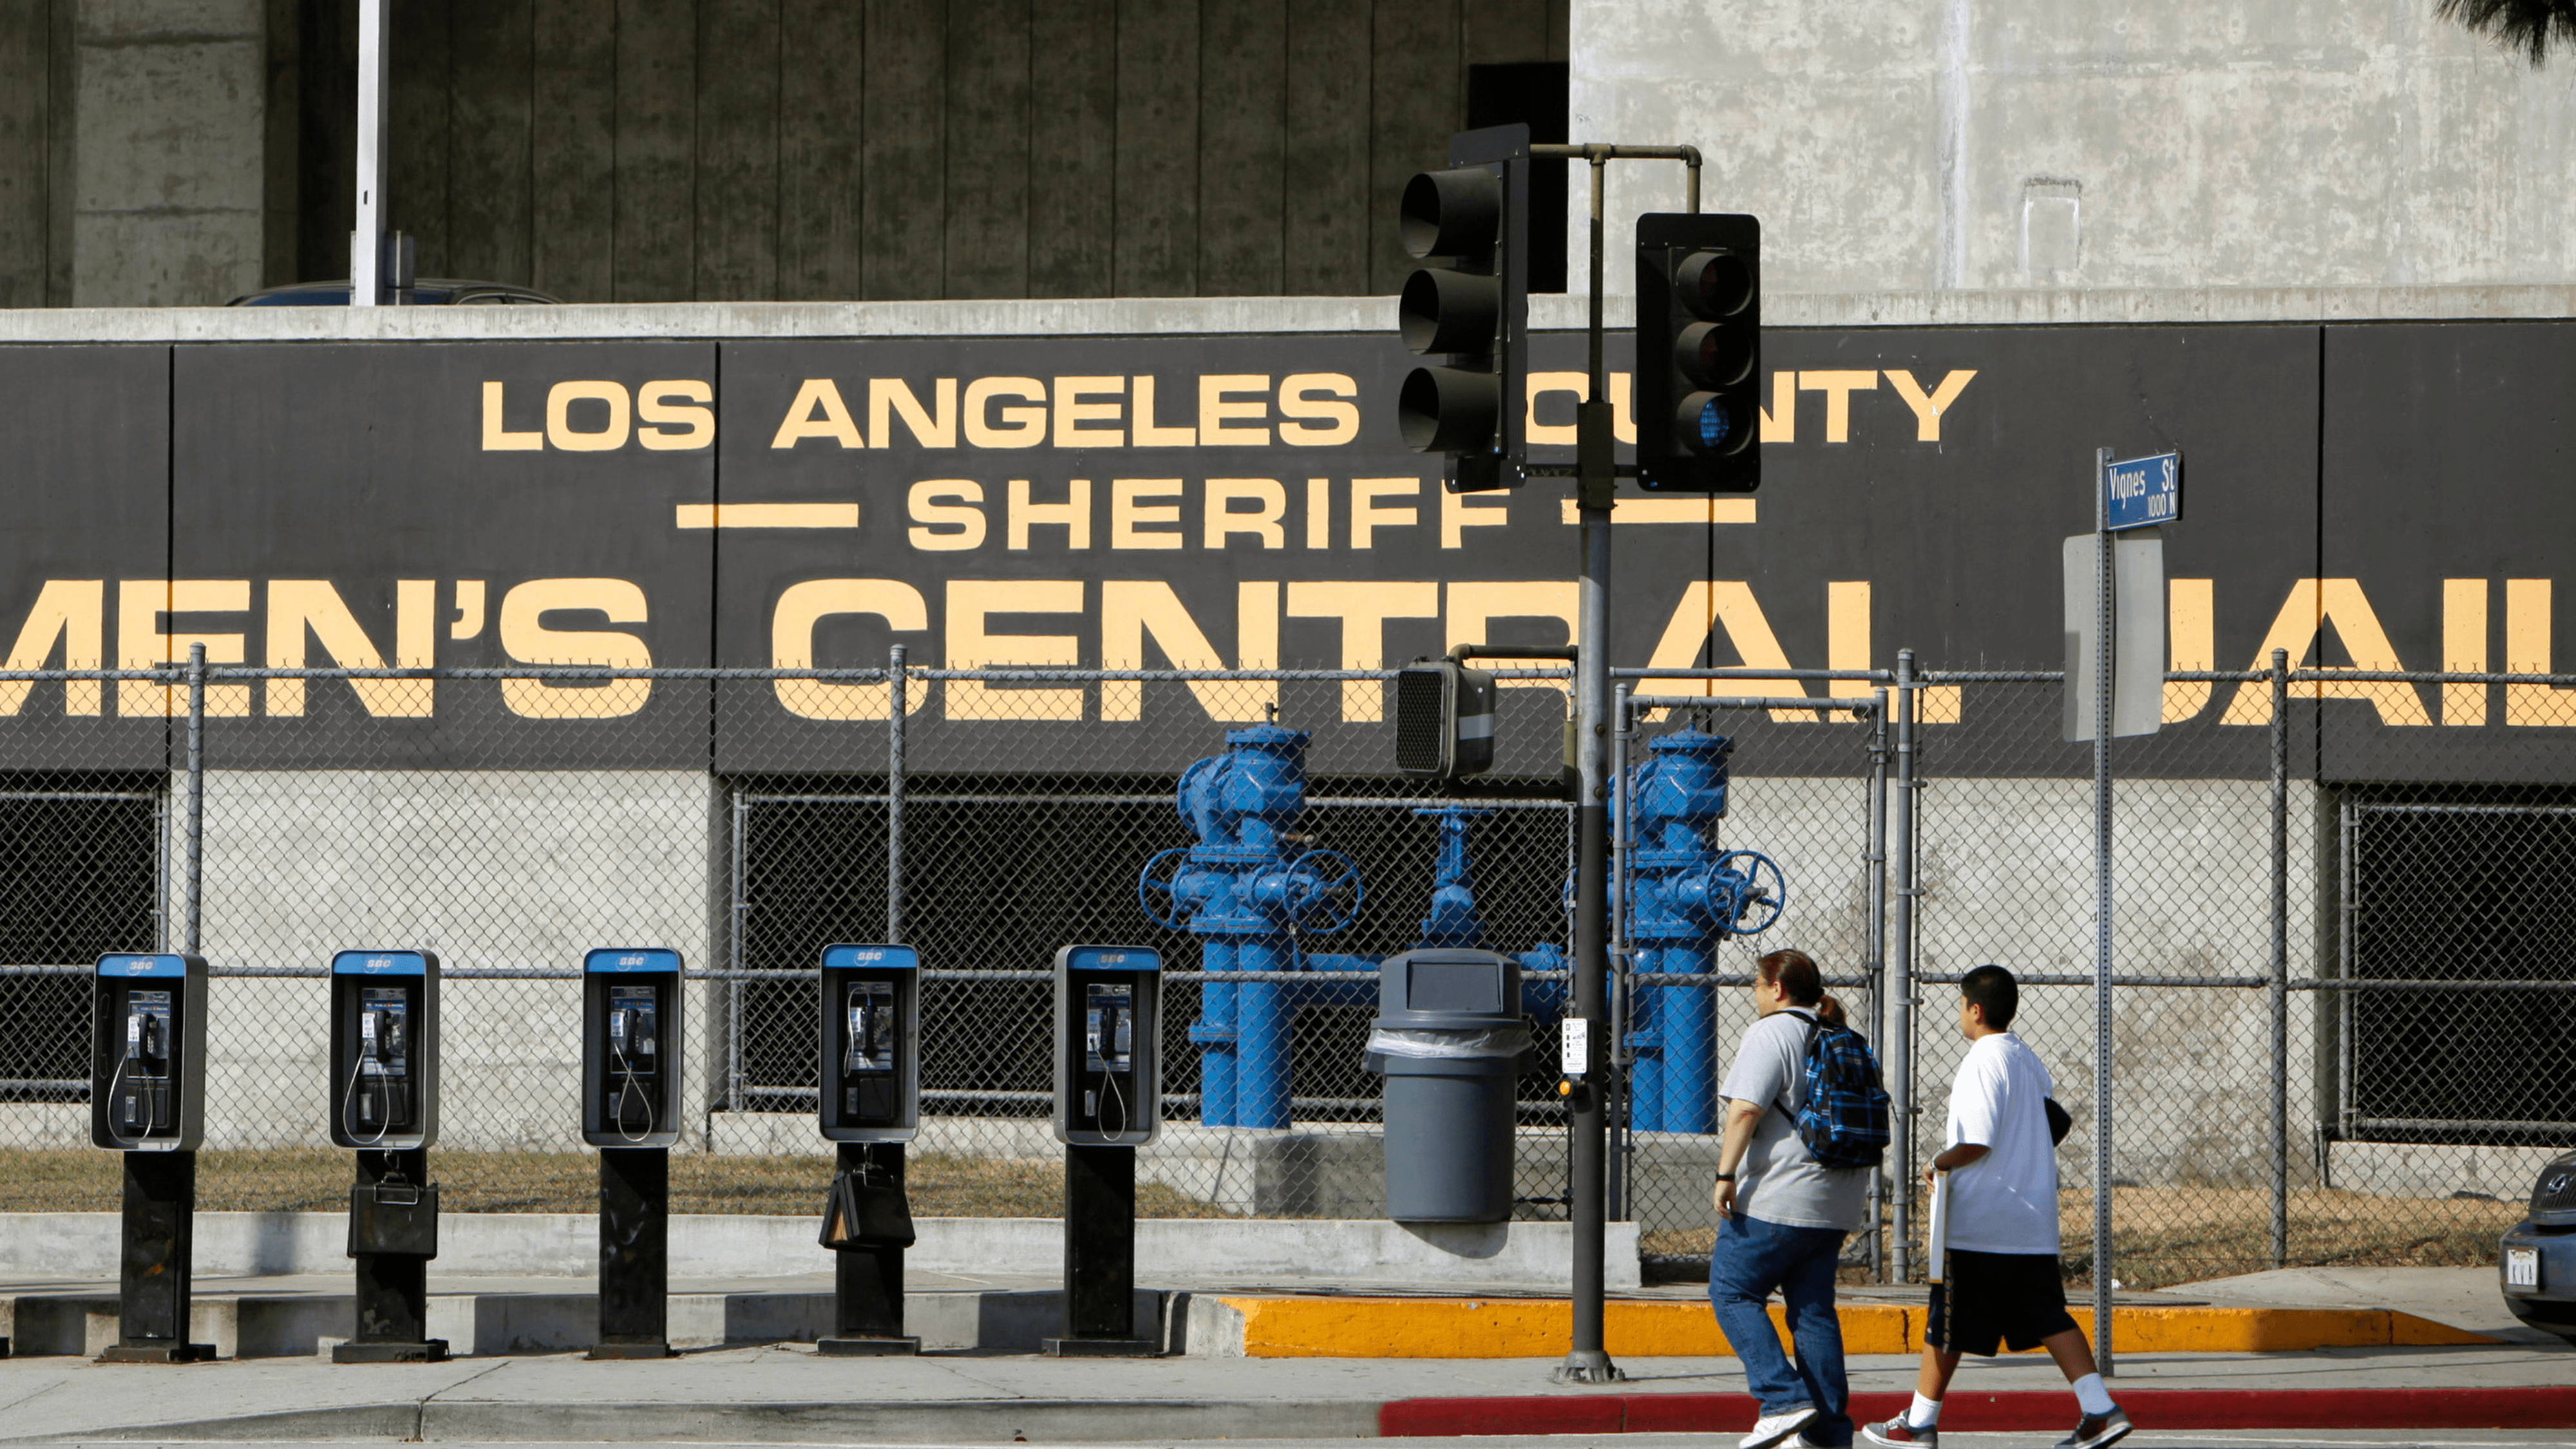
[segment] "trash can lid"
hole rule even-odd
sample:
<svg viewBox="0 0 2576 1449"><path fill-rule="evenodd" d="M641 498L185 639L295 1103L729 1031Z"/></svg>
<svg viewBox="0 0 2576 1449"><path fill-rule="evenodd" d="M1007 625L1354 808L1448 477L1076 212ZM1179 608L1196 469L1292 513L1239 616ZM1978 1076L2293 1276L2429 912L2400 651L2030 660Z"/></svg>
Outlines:
<svg viewBox="0 0 2576 1449"><path fill-rule="evenodd" d="M1434 1029L1484 1030L1521 1020L1520 966L1514 958L1497 952L1460 948L1422 948L1387 957L1381 965L1378 1027L1414 1030Z"/></svg>

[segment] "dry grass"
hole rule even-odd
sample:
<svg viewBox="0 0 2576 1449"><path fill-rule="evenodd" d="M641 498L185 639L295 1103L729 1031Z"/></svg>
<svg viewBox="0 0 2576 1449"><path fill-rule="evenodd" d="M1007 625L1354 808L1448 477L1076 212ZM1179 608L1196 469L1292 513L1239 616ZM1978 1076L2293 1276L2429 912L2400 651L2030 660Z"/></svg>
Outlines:
<svg viewBox="0 0 2576 1449"><path fill-rule="evenodd" d="M597 1156L583 1153L475 1153L432 1150L433 1177L442 1185L442 1209L463 1212L586 1212L597 1208ZM198 1207L206 1211L344 1211L353 1174L350 1153L318 1149L283 1149L268 1151L208 1151L199 1155ZM670 1159L671 1210L676 1213L818 1214L831 1169L829 1159L810 1156L718 1156L675 1152ZM907 1158L907 1176L913 1210L919 1216L1055 1216L1061 1213L1062 1167L1055 1162L979 1159L918 1153ZM117 1211L122 1179L115 1155L101 1151L0 1151L0 1211ZM1156 1183L1137 1184L1138 1211L1143 1217L1200 1218L1229 1216L1221 1210Z"/></svg>
<svg viewBox="0 0 2576 1449"><path fill-rule="evenodd" d="M2287 1260L2295 1266L2481 1266L2495 1263L2500 1235L2524 1214L2519 1202L2383 1197L2343 1191L2301 1190L2289 1195ZM2267 1269L2270 1265L2270 1198L2262 1189L2122 1188L2113 1192L2115 1274L2125 1288L2146 1289ZM2071 1284L2090 1284L2093 1204L2090 1193L2070 1192L2061 1201L2062 1250ZM1644 1250L1650 1254L1706 1257L1713 1241L1713 1228L1645 1233Z"/></svg>

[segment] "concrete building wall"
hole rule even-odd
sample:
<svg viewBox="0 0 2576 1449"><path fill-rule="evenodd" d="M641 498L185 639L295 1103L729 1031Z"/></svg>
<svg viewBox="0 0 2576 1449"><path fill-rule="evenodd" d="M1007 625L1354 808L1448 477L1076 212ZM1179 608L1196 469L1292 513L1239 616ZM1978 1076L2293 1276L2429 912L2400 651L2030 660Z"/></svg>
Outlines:
<svg viewBox="0 0 2576 1449"><path fill-rule="evenodd" d="M2563 60L2540 72L2416 3L2350 5L2318 0L2181 0L2151 7L2063 5L2046 0L1885 0L1785 7L1752 0L1575 0L1572 19L1572 116L1575 138L1698 145L1706 151L1705 205L1763 217L1767 291L1808 292L2020 287L2111 288L2412 285L2566 280L2576 269L2576 109ZM1681 209L1680 167L1632 163L1614 170L1609 215Z"/></svg>

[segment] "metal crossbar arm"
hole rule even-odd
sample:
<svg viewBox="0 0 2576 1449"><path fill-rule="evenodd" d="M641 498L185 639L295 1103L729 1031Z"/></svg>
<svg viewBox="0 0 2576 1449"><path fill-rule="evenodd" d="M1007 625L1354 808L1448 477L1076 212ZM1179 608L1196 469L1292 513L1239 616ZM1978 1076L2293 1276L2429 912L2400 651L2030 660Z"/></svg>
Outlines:
<svg viewBox="0 0 2576 1449"><path fill-rule="evenodd" d="M2143 987L2206 987L2236 989L2251 989L2272 985L2272 978L2256 976L2213 977L2172 975L2119 975L2111 978L2111 985ZM2091 974L2015 974L2014 980L2021 986L2092 987L2098 983ZM1917 983L1955 985L1964 980L1964 973L1925 973L1915 976Z"/></svg>
<svg viewBox="0 0 2576 1449"><path fill-rule="evenodd" d="M1614 679L1690 679L1836 681L1886 683L1894 681L1892 670L1813 670L1734 667L1720 668L1675 668L1615 668L1610 671Z"/></svg>

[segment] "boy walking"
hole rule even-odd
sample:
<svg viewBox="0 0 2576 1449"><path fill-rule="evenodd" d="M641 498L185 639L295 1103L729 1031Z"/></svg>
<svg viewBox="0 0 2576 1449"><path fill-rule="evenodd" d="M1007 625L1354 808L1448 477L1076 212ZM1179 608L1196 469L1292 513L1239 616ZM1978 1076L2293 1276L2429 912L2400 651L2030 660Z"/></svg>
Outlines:
<svg viewBox="0 0 2576 1449"><path fill-rule="evenodd" d="M1947 1175L1949 1235L1943 1281L1934 1285L1917 1390L1907 1412L1861 1431L1868 1440L1887 1449L1937 1448L1940 1402L1964 1353L1991 1358L2000 1344L2017 1351L2044 1346L2077 1393L2079 1425L2056 1449L2104 1449L2132 1431L2131 1420L2109 1395L2081 1331L2067 1311L2060 1277L2055 1147L2046 1110L2054 1085L2036 1055L2008 1030L2019 1005L2017 981L2007 969L1990 963L1971 970L1961 982L1960 1030L1973 1044L1957 1072L1949 1102L1948 1147L1931 1162L1925 1178L1937 1192Z"/></svg>

